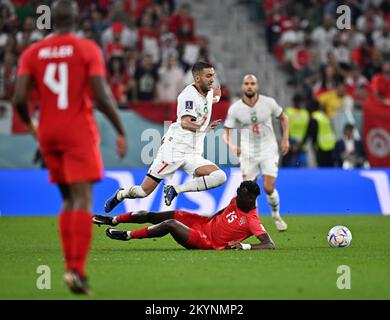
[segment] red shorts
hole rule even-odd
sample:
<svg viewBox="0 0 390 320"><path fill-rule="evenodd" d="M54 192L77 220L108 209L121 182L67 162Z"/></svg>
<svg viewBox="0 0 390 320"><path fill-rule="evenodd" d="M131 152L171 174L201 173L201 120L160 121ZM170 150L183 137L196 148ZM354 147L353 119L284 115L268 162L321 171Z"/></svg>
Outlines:
<svg viewBox="0 0 390 320"><path fill-rule="evenodd" d="M214 248L208 236L204 233L203 226L205 224L209 221L209 217L201 216L197 214L180 210L176 210L174 214L174 219L180 222L189 227L190 231L189 237L185 245L186 248L191 249L214 249Z"/></svg>
<svg viewBox="0 0 390 320"><path fill-rule="evenodd" d="M74 145L66 147L58 147L51 145L40 144L42 155L50 175L50 182L56 183L69 184L84 182L91 182L101 180L103 176L103 163L97 142L88 144L84 143L79 145Z"/></svg>

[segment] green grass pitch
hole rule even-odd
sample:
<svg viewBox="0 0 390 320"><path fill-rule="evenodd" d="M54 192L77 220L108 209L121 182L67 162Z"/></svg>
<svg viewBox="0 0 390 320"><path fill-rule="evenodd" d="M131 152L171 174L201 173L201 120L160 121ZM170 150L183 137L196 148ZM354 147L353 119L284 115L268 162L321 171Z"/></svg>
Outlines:
<svg viewBox="0 0 390 320"><path fill-rule="evenodd" d="M257 299L390 299L390 217L378 216L285 216L290 228L287 232L278 234L270 217L261 218L278 248L273 251L211 251L187 250L181 247L170 237L122 242L109 239L104 234L105 228L94 226L94 238L87 269L91 286L94 292L93 299ZM0 217L0 299L91 299L70 294L62 281L63 267L56 217ZM329 229L338 223L349 227L353 235L352 247L335 249L328 246L326 236ZM41 265L48 265L51 270L51 290L37 290L36 282L39 276L36 269ZM339 275L336 271L339 265L348 265L351 271L351 290L339 290L336 285ZM133 229L141 225L120 225L125 229ZM257 239L249 239L245 242L252 242Z"/></svg>

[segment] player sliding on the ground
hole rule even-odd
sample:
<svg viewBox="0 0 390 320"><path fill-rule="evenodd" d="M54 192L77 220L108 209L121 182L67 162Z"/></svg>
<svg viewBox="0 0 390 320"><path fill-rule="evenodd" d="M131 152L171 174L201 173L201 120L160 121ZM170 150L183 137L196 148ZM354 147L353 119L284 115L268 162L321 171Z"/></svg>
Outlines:
<svg viewBox="0 0 390 320"><path fill-rule="evenodd" d="M163 138L163 142L144 180L140 186L133 186L128 189L118 189L105 203L105 212L109 212L122 201L126 199L144 198L151 194L162 180L171 176L180 168L195 178L185 183L174 186L168 185L164 186L165 202L168 207L177 195L183 192L193 192L206 190L218 187L226 182L226 174L216 165L202 156L204 147L204 140L206 133L219 125L220 120L210 122L212 110L212 104L219 101L220 89L212 89L215 73L213 66L204 62L196 62L192 69L194 83L186 87L177 98L177 121L171 125Z"/></svg>
<svg viewBox="0 0 390 320"><path fill-rule="evenodd" d="M260 188L254 181L243 181L237 191L237 197L233 198L228 206L218 212L211 218L192 213L179 210L153 213L154 212L140 211L126 213L116 217L97 215L93 215L93 222L98 225L106 225L115 226L121 223L135 223L139 224L148 223L154 224L154 226L145 227L134 231L123 231L113 228L107 228L106 235L111 238L118 240L125 240L162 237L170 233L177 243L188 249L212 249L219 250L232 248L245 250L254 249L273 249L276 247L261 223L256 206L256 200L260 193ZM253 235L256 236L260 242L255 244L245 244L240 242Z"/></svg>

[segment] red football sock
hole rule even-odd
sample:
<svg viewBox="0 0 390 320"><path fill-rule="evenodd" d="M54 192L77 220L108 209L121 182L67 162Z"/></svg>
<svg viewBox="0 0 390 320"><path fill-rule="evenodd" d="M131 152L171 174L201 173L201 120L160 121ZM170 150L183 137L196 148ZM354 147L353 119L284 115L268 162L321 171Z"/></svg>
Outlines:
<svg viewBox="0 0 390 320"><path fill-rule="evenodd" d="M85 267L87 258L89 251L92 238L92 220L91 222L92 215L86 211L80 210L73 212L73 217L71 225L71 237L72 257L71 262L69 268L77 271L80 276L85 276Z"/></svg>
<svg viewBox="0 0 390 320"><path fill-rule="evenodd" d="M71 259L72 259L71 234L71 223L73 216L73 212L69 211L64 211L62 212L61 212L59 217L58 224L61 240L64 259L65 261L65 268L66 270L70 269Z"/></svg>
<svg viewBox="0 0 390 320"><path fill-rule="evenodd" d="M132 219L132 212L128 212L130 213L127 213L120 215L116 217L116 221L120 223L130 223Z"/></svg>
<svg viewBox="0 0 390 320"><path fill-rule="evenodd" d="M130 234L131 238L137 239L148 238L148 233L147 235L148 227L144 227L144 228L139 229L131 232Z"/></svg>

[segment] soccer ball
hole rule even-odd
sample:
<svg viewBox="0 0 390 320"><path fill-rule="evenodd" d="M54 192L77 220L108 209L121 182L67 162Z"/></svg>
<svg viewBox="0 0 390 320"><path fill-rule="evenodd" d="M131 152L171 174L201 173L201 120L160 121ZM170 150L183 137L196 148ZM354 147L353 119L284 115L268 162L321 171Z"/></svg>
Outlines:
<svg viewBox="0 0 390 320"><path fill-rule="evenodd" d="M329 232L327 238L327 240L330 246L336 248L343 247L349 247L352 241L352 235L350 231L347 227L343 226L334 226Z"/></svg>

